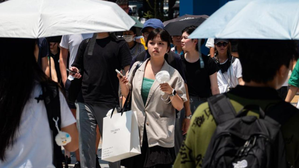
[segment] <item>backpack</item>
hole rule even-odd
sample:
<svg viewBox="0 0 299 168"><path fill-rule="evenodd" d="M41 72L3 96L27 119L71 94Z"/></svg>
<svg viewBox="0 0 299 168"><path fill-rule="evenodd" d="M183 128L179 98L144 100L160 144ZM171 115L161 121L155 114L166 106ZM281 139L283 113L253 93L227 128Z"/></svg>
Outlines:
<svg viewBox="0 0 299 168"><path fill-rule="evenodd" d="M58 128L61 129L61 111L60 106L59 91L58 84L54 82L48 83L41 83L43 94L42 93L42 98L44 101L47 113L48 121L50 127L52 139L53 147L53 165L57 168L62 168L63 156L61 149L61 147L56 144L55 138L58 133L58 131L55 126L55 121L54 123L53 118L57 119L59 116L58 124Z"/></svg>
<svg viewBox="0 0 299 168"><path fill-rule="evenodd" d="M203 163L203 168L271 168L284 168L288 167L282 134L280 130L280 123L265 115L265 113L258 105L250 105L246 106L237 114L229 99L224 94L220 94L211 97L208 99L209 107L217 125L216 129L208 147ZM247 116L247 113L251 110L259 111L259 118L255 116ZM270 109L274 110L275 108Z"/></svg>

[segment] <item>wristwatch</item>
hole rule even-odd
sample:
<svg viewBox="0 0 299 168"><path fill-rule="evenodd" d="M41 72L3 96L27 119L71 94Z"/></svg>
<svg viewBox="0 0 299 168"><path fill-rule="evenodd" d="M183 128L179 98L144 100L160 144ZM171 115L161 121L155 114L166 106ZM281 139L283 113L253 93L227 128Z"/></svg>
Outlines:
<svg viewBox="0 0 299 168"><path fill-rule="evenodd" d="M191 119L192 118L192 114L189 114L191 115L184 117L187 119Z"/></svg>
<svg viewBox="0 0 299 168"><path fill-rule="evenodd" d="M171 95L170 94L171 97L176 95L176 91L177 90L173 89Z"/></svg>

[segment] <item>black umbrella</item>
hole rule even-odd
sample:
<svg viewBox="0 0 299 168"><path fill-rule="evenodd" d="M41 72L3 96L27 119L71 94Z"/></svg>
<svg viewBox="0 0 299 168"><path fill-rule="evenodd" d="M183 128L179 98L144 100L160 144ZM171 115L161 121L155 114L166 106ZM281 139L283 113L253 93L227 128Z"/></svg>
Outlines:
<svg viewBox="0 0 299 168"><path fill-rule="evenodd" d="M210 16L206 15L191 15L185 14L185 15L172 19L168 20L163 22L164 27L165 26L170 23L173 22L181 21L186 20L200 18L204 18L206 19Z"/></svg>
<svg viewBox="0 0 299 168"><path fill-rule="evenodd" d="M191 19L180 21L172 22L166 25L165 28L171 36L180 35L182 35L182 30L187 27L192 25L197 26L198 26L203 23L206 19L207 18L202 18Z"/></svg>

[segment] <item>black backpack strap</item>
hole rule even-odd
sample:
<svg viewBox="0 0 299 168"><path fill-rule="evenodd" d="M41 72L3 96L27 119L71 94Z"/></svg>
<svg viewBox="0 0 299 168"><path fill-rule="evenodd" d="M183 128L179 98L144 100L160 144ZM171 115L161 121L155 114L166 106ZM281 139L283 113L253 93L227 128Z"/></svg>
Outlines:
<svg viewBox="0 0 299 168"><path fill-rule="evenodd" d="M94 33L92 37L88 42L87 49L88 53L86 53L90 56L93 55L93 52L96 41L97 33Z"/></svg>
<svg viewBox="0 0 299 168"><path fill-rule="evenodd" d="M228 120L235 118L236 114L236 112L229 99L225 94L220 94L212 96L211 97L207 99L212 114L214 118L217 125L218 125Z"/></svg>
<svg viewBox="0 0 299 168"><path fill-rule="evenodd" d="M58 133L58 131L55 126L55 122L53 121L53 117L56 121L59 117L58 124L59 129L61 129L61 113L60 108L59 91L58 84L54 82L50 82L52 83L41 83L43 93L43 97L47 113L48 118L48 122L51 130L52 136L53 148L54 146L53 153L53 165L57 168L62 168L63 156L62 154L61 147L56 144L55 138Z"/></svg>

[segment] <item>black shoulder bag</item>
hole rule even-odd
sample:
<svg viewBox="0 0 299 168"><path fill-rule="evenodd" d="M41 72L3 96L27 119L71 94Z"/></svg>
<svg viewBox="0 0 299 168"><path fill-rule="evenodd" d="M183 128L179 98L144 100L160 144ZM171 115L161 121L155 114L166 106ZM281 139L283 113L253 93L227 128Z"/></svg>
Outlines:
<svg viewBox="0 0 299 168"><path fill-rule="evenodd" d="M54 82L48 83L41 83L42 89L43 92L42 97L44 101L47 113L49 126L50 126L52 138L53 146L53 165L57 168L62 168L63 157L61 149L61 147L56 144L55 137L58 133L58 131L56 128L54 120L53 122L53 118L55 119L59 118L58 123L58 128L61 129L61 115L60 106L59 91L58 84Z"/></svg>

